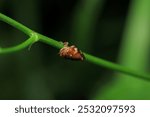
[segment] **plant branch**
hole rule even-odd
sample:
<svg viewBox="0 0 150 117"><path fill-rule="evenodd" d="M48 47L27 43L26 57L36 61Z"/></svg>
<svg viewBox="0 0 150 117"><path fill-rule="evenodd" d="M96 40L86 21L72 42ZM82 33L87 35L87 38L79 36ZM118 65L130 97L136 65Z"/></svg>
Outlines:
<svg viewBox="0 0 150 117"><path fill-rule="evenodd" d="M28 35L28 36L32 36L32 33L33 31L20 23L16 21L11 18L10 18L7 16L1 13L0 14L0 20L14 27Z"/></svg>
<svg viewBox="0 0 150 117"><path fill-rule="evenodd" d="M52 46L58 49L61 49L63 47L63 43L61 42L59 42L53 39L38 33L39 41L40 41L47 44Z"/></svg>
<svg viewBox="0 0 150 117"><path fill-rule="evenodd" d="M20 44L17 45L12 47L2 48L0 46L0 54L4 54L11 53L24 49L36 42L38 41L38 35L36 33L32 33L32 36L28 39Z"/></svg>
<svg viewBox="0 0 150 117"><path fill-rule="evenodd" d="M12 19L0 13L0 20L5 22L16 28L21 31L28 35L30 38L28 39L24 42L20 44L13 47L5 48L0 48L0 54L10 53L18 51L23 49L29 46L38 41L45 43L58 49L60 49L64 46L63 45L62 43L55 40L51 38L45 36L41 34L37 33L23 25ZM135 71L126 67L122 66L118 64L107 61L97 57L91 55L86 53L83 53L85 57L85 60L91 63L107 68L113 70L130 75L137 77L144 80L150 81L150 74L144 73L140 73L139 71Z"/></svg>
<svg viewBox="0 0 150 117"><path fill-rule="evenodd" d="M139 78L145 80L150 81L150 74L144 73L137 71L131 69L127 67L114 63L110 62L105 60L91 55L86 53L84 53L84 55L87 61L100 66L113 70L123 73L125 73L127 75L131 75Z"/></svg>

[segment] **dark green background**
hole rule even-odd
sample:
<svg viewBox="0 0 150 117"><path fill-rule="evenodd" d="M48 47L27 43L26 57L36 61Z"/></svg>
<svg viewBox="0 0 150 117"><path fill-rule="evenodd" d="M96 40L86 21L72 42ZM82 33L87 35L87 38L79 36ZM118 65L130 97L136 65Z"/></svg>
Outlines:
<svg viewBox="0 0 150 117"><path fill-rule="evenodd" d="M18 21L28 27L34 30L58 41L67 41L71 44L77 45L81 50L110 61L119 63L140 71L143 72L150 71L149 59L150 51L150 37L149 33L150 23L150 16L148 13L146 8L150 6L149 0L0 0L0 12ZM81 62L67 60L60 58L58 54L59 50L58 50L40 42L33 45L30 50L28 48L12 54L0 55L0 99L150 99L150 83L146 81L140 80L133 77L115 73L114 72L92 64L85 61ZM0 21L0 47L7 47L15 45L25 40L28 37L19 31Z"/></svg>

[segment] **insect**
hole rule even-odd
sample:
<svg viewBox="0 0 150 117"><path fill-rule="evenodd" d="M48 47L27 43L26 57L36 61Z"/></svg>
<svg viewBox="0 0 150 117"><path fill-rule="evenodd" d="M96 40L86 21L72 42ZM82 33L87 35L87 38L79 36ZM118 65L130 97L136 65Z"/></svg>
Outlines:
<svg viewBox="0 0 150 117"><path fill-rule="evenodd" d="M69 43L68 42L64 42L64 46L61 50L60 48L59 54L60 56L66 58L66 59L77 60L84 60L84 58L85 58L83 54L75 45L69 46L68 45Z"/></svg>

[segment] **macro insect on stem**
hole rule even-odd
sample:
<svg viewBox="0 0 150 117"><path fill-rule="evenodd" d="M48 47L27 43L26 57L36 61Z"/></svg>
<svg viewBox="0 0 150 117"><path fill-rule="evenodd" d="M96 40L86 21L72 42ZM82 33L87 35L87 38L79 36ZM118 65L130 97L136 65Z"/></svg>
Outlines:
<svg viewBox="0 0 150 117"><path fill-rule="evenodd" d="M84 56L82 52L80 52L82 51L78 49L75 45L69 46L68 45L69 43L68 42L64 42L64 46L61 50L60 48L59 54L60 56L66 58L66 59L77 60L84 60L85 57Z"/></svg>
<svg viewBox="0 0 150 117"><path fill-rule="evenodd" d="M66 42L63 44L53 39L36 32L32 30L20 23L16 21L1 13L0 14L0 20L14 27L23 32L30 37L24 42L13 47L5 48L0 48L0 55L2 54L6 54L15 52L23 49L28 47L35 42L42 42L49 45L54 47L55 48L60 49L59 54L62 57L73 60L78 60L80 61L85 60L93 64L107 68L113 70L129 75L131 75L144 80L149 81L150 81L150 74L144 73L130 69L130 68L117 64L94 56L80 51L76 46L72 45L73 46L68 46L68 42Z"/></svg>

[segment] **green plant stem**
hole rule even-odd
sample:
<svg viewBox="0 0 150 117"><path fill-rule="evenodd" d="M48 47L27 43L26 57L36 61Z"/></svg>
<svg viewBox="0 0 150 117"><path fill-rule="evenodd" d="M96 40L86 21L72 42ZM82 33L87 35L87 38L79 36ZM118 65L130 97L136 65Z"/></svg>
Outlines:
<svg viewBox="0 0 150 117"><path fill-rule="evenodd" d="M45 36L41 34L35 32L21 24L14 20L0 13L0 20L1 20L11 25L21 31L30 36L31 37L24 42L16 46L7 48L0 48L0 54L3 54L15 52L23 49L29 46L38 41L45 43L54 47L58 49L61 49L63 47L63 43L57 41L51 38ZM86 53L84 53L85 59L87 61L94 64L105 67L106 68L113 70L130 75L140 78L144 80L146 80L150 81L150 75L145 73L141 73L137 71L135 71L126 67L122 66L118 64L113 63L102 59L91 55Z"/></svg>
<svg viewBox="0 0 150 117"><path fill-rule="evenodd" d="M1 13L0 14L0 20L14 27L23 32L29 36L32 36L33 31L20 23L16 21L11 18L10 18L7 16Z"/></svg>
<svg viewBox="0 0 150 117"><path fill-rule="evenodd" d="M38 38L35 32L35 35L33 32L33 34L30 38L18 45L11 47L5 48L1 48L0 46L0 54L4 54L11 53L24 49L36 42L38 41Z"/></svg>
<svg viewBox="0 0 150 117"><path fill-rule="evenodd" d="M38 33L39 41L40 41L47 44L52 46L58 49L62 48L63 47L63 43L61 42L59 42L51 38L50 38Z"/></svg>
<svg viewBox="0 0 150 117"><path fill-rule="evenodd" d="M139 71L135 71L131 69L130 69L127 67L114 63L110 62L105 60L91 55L86 53L84 53L84 55L87 61L97 65L102 66L109 69L114 70L119 72L124 73L128 75L131 75L136 77L141 78L144 80L150 81L150 74L138 72Z"/></svg>

